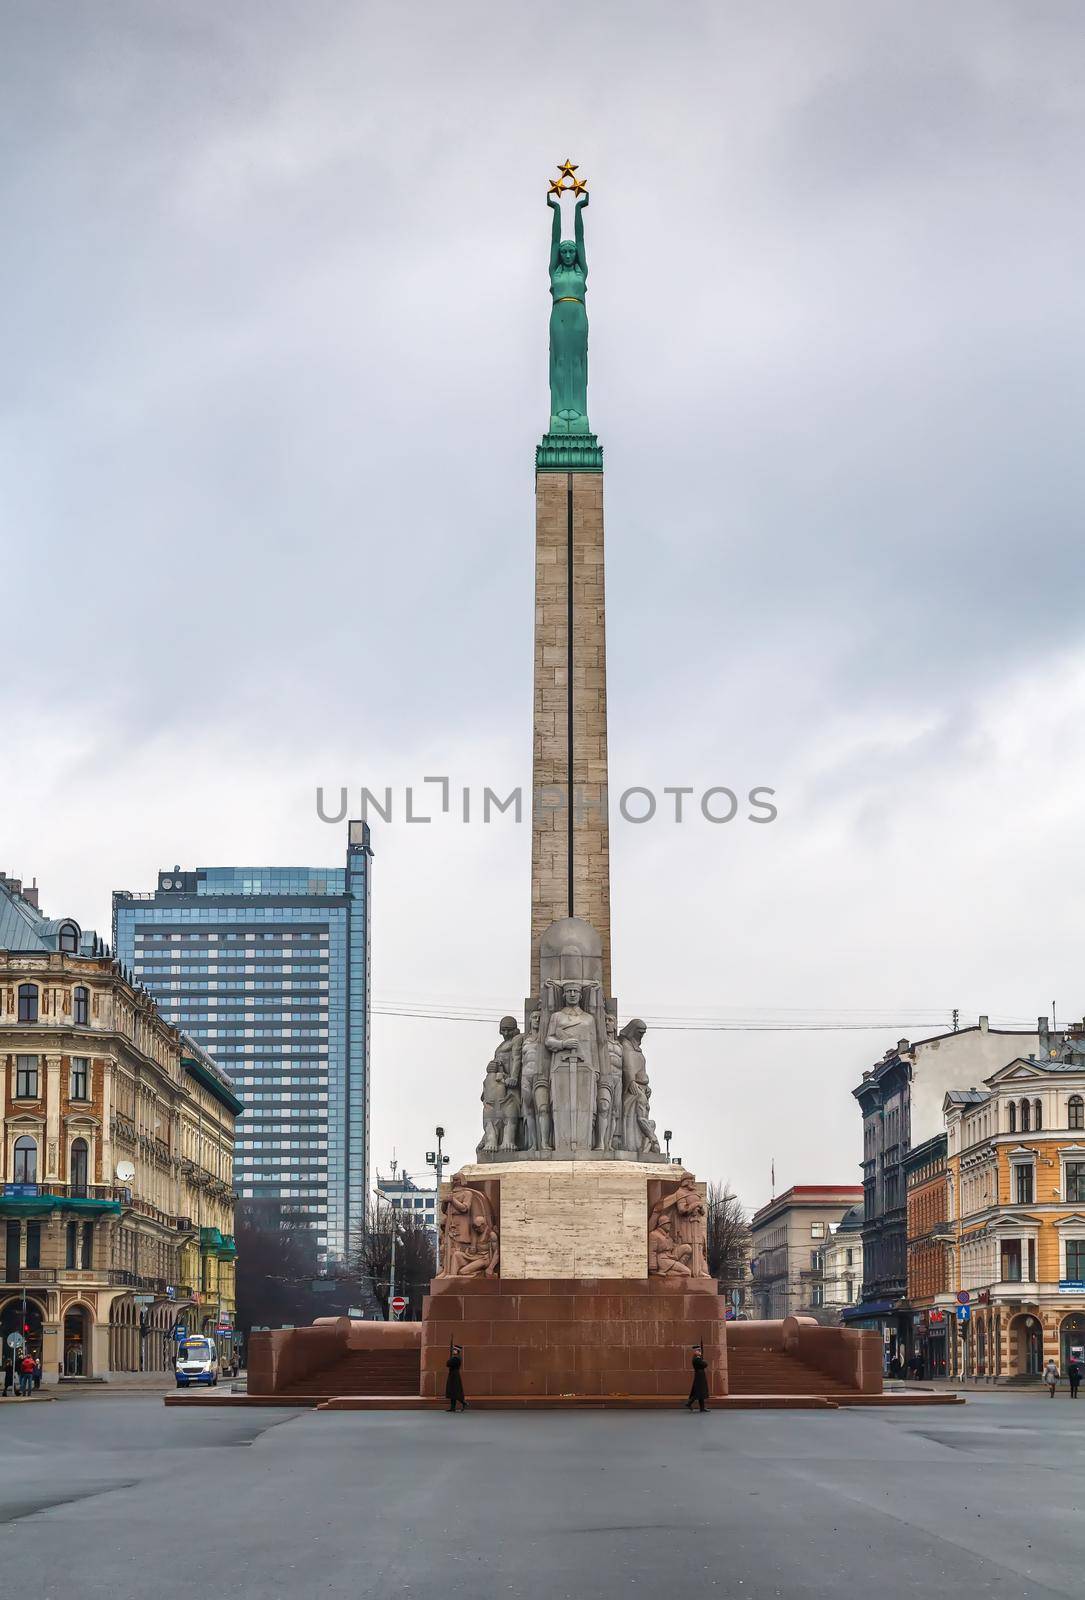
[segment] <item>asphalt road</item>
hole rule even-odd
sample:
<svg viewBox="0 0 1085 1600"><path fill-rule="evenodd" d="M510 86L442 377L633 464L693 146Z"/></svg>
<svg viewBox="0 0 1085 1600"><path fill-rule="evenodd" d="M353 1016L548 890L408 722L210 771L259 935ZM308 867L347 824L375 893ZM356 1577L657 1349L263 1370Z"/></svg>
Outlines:
<svg viewBox="0 0 1085 1600"><path fill-rule="evenodd" d="M622 1596L643 1592L669 1600L717 1594L754 1600L797 1596L857 1600L936 1595L942 1600L1081 1595L1085 1557L1085 1401L981 1394L962 1407L887 1412L686 1414L346 1413L165 1408L156 1398L101 1397L73 1404L0 1406L0 1587L43 1600L171 1600L203 1592L219 1600L391 1596L406 1600Z"/></svg>

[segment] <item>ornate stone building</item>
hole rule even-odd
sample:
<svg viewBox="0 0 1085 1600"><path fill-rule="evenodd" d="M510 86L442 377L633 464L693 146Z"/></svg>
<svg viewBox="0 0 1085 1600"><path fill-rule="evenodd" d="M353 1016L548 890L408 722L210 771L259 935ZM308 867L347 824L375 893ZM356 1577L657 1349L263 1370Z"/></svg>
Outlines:
<svg viewBox="0 0 1085 1600"><path fill-rule="evenodd" d="M1037 1049L1037 1032L992 1030L986 1016L979 1016L978 1024L918 1041L900 1040L864 1076L853 1092L863 1116L864 1280L861 1303L844 1316L849 1325L880 1330L884 1338L887 1361L907 1352L911 1322L905 1301L907 1286L907 1201L905 1160L910 1149L943 1130L942 1105L946 1091L962 1083L978 1083L1015 1053Z"/></svg>
<svg viewBox="0 0 1085 1600"><path fill-rule="evenodd" d="M1041 1018L1038 1053L1014 1059L983 1080L983 1087L952 1091L944 1097L948 1160L949 1281L944 1299L948 1311L958 1290L969 1294L969 1317L964 1329L951 1324L950 1372L989 1379L1037 1377L1050 1356L1064 1369L1072 1352L1085 1353L1085 1023L1055 1035Z"/></svg>
<svg viewBox="0 0 1085 1600"><path fill-rule="evenodd" d="M49 920L37 906L37 891L0 877L0 1113L2 1120L0 1216L4 1249L0 1296L0 1333L21 1330L42 1361L44 1376L104 1377L112 1372L169 1369L173 1327L232 1328L234 1308L233 1159L235 1121L241 1108L229 1081L206 1054L161 1018L151 997L130 982L101 940L71 919Z"/></svg>

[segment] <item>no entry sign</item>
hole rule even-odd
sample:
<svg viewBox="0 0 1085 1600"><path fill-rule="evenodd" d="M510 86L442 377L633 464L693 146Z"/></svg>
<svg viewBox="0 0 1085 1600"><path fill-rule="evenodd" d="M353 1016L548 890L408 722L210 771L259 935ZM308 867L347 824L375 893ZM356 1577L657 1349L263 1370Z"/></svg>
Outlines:
<svg viewBox="0 0 1085 1600"><path fill-rule="evenodd" d="M407 1299L401 1296L396 1296L391 1299L390 1305L393 1311L396 1315L401 1314L407 1307Z"/></svg>

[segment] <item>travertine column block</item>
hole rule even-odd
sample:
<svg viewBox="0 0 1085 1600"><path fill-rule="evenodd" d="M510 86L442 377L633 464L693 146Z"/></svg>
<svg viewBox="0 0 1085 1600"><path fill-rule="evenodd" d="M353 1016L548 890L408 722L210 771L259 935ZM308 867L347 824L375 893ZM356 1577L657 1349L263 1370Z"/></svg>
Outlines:
<svg viewBox="0 0 1085 1600"><path fill-rule="evenodd" d="M548 924L572 914L584 919L596 929L602 941L605 992L611 993L609 843L607 775L605 608L602 474L539 473L537 478L532 847L532 966L529 990L534 993L538 982L540 939ZM572 525L572 560L570 569L570 509Z"/></svg>

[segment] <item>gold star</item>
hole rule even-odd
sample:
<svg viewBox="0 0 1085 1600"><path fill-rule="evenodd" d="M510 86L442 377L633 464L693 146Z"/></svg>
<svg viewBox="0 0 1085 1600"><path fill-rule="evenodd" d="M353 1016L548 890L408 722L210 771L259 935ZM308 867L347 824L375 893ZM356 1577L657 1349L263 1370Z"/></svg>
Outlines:
<svg viewBox="0 0 1085 1600"><path fill-rule="evenodd" d="M566 177L571 177L578 169L576 165L571 163L567 158L565 163L559 166L559 171Z"/></svg>
<svg viewBox="0 0 1085 1600"><path fill-rule="evenodd" d="M573 180L572 188L575 196L579 196L587 193L587 187L586 182L578 179Z"/></svg>
<svg viewBox="0 0 1085 1600"><path fill-rule="evenodd" d="M556 194L559 198L564 191L564 186L560 178L549 183L549 194Z"/></svg>

